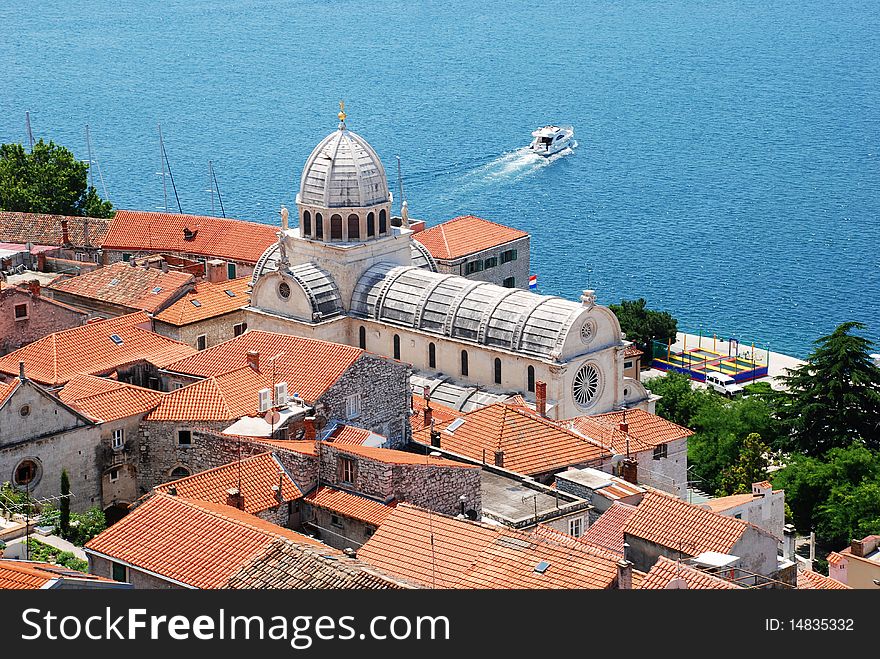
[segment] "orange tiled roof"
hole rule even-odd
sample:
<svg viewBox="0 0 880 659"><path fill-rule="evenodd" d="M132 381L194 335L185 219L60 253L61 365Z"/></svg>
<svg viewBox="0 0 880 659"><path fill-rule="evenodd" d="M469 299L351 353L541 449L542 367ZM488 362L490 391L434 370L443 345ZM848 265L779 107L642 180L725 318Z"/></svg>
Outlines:
<svg viewBox="0 0 880 659"><path fill-rule="evenodd" d="M113 380L87 375L75 375L58 394L61 400L84 413L94 420L106 422L145 413L158 405L164 393Z"/></svg>
<svg viewBox="0 0 880 659"><path fill-rule="evenodd" d="M616 561L592 553L586 548L573 548L505 527L491 526L434 513L401 503L358 552L358 558L384 571L428 587L445 588L507 588L518 589L573 588L610 588L617 577ZM548 564L544 572L535 571L543 560Z"/></svg>
<svg viewBox="0 0 880 659"><path fill-rule="evenodd" d="M687 584L687 589L743 589L739 586L686 565L681 565L676 561L670 560L664 556L660 556L640 585L640 589L666 589L670 582L678 578L683 579Z"/></svg>
<svg viewBox="0 0 880 659"><path fill-rule="evenodd" d="M63 231L61 221L66 219L68 223L68 236L72 245L85 246L84 221L87 220L89 229L90 246L101 247L112 220L101 218L88 218L46 214L0 211L0 242L7 242L23 244L30 242L35 244L59 246L63 245Z"/></svg>
<svg viewBox="0 0 880 659"><path fill-rule="evenodd" d="M325 554L340 554L311 538L265 521L255 516L223 504L211 503L156 493L122 519L88 542L85 549L160 575L195 588L219 588L254 556L266 552L273 541L283 537L299 544L320 547Z"/></svg>
<svg viewBox="0 0 880 659"><path fill-rule="evenodd" d="M559 543L565 546L577 548L584 551L616 561L620 560L622 552L614 552L610 551L606 548L588 541L584 536L577 538L545 524L538 524L535 528L531 530L531 534L542 539Z"/></svg>
<svg viewBox="0 0 880 659"><path fill-rule="evenodd" d="M392 501L386 504L361 495L326 486L320 486L305 497L305 501L316 507L323 508L360 521L377 526L381 525L393 511L398 502Z"/></svg>
<svg viewBox="0 0 880 659"><path fill-rule="evenodd" d="M622 556L624 551L624 536L623 527L636 511L638 507L620 502L614 502L609 508L600 515L596 521L586 531L582 537L583 540L614 552Z"/></svg>
<svg viewBox="0 0 880 659"><path fill-rule="evenodd" d="M722 497L713 498L699 504L706 507L713 512L720 513L745 503L749 503L757 497L749 492L748 494L739 494Z"/></svg>
<svg viewBox="0 0 880 659"><path fill-rule="evenodd" d="M827 560L830 565L837 565L844 561L845 557L841 553L837 552L832 552L827 555Z"/></svg>
<svg viewBox="0 0 880 659"><path fill-rule="evenodd" d="M317 449L314 441L306 440L276 440L248 437L242 437L241 439L257 444L271 448L291 451L305 455L317 457ZM234 436L225 434L222 436Z"/></svg>
<svg viewBox="0 0 880 659"><path fill-rule="evenodd" d="M768 481L767 482L766 480L759 483L756 483L757 486L763 488L772 488L772 484Z"/></svg>
<svg viewBox="0 0 880 659"><path fill-rule="evenodd" d="M435 430L441 430L441 448L482 462L484 455L487 463L494 464L496 451L504 451L503 468L525 475L531 475L554 471L573 465L597 462L608 456L606 451L575 433L547 420L510 405L496 403L462 415L464 422L451 433L445 430L449 423L435 424ZM414 435L414 439L424 444L430 444L429 430L424 429Z"/></svg>
<svg viewBox="0 0 880 659"><path fill-rule="evenodd" d="M413 413L410 417L410 424L414 433L419 431L425 428L424 421L424 412L426 404L424 397L413 394L412 399L412 403ZM451 422L463 414L432 400L430 404L435 427L441 424Z"/></svg>
<svg viewBox="0 0 880 659"><path fill-rule="evenodd" d="M325 439L326 442L331 442L335 445L363 445L365 441L375 434L368 430L347 425L338 425Z"/></svg>
<svg viewBox="0 0 880 659"><path fill-rule="evenodd" d="M91 575L53 564L19 560L5 559L0 559L0 590L42 589L51 581L61 578L71 578L79 580L110 582L112 581L102 577Z"/></svg>
<svg viewBox="0 0 880 659"><path fill-rule="evenodd" d="M683 553L694 556L706 551L729 553L749 527L761 530L744 521L718 514L657 491L648 491L637 508L624 525L624 533L676 550L680 548ZM760 531L769 536L768 532Z"/></svg>
<svg viewBox="0 0 880 659"><path fill-rule="evenodd" d="M280 354L274 363L275 381L288 383L288 390L291 395L297 393L308 402L313 402L328 390L365 351L359 349L325 341L269 332L250 330L241 335L166 366L169 371L200 377L208 377L225 373L247 365L247 353L252 350L259 352L261 370L272 375L273 366L269 359Z"/></svg>
<svg viewBox="0 0 880 659"><path fill-rule="evenodd" d="M155 319L176 326L182 326L233 312L248 305L250 298L249 290L250 278L239 278L218 283L203 281L196 284L194 289L156 315Z"/></svg>
<svg viewBox="0 0 880 659"><path fill-rule="evenodd" d="M627 359L642 356L644 355L644 352L638 348L635 344L631 344L626 347L624 351L624 358Z"/></svg>
<svg viewBox="0 0 880 659"><path fill-rule="evenodd" d="M169 213L118 210L103 243L104 250L116 250L158 252L167 251L222 258L240 262L256 263L266 248L277 241L277 227L264 224L233 219ZM185 240L184 229L196 232L192 240Z"/></svg>
<svg viewBox="0 0 880 659"><path fill-rule="evenodd" d="M108 373L121 366L144 360L161 368L196 352L193 348L148 330L150 318L142 311L97 322L51 334L0 358L0 373L19 375L19 361L24 361L27 377L44 385L62 385L78 374L101 374ZM111 338L115 334L122 341L118 345Z"/></svg>
<svg viewBox="0 0 880 659"><path fill-rule="evenodd" d="M0 407L4 404L9 396L15 391L20 381L17 377L6 382L0 381Z"/></svg>
<svg viewBox="0 0 880 659"><path fill-rule="evenodd" d="M474 216L460 216L420 232L413 234L413 238L422 243L435 258L449 260L459 258L508 243L521 238L528 237L528 233Z"/></svg>
<svg viewBox="0 0 880 659"><path fill-rule="evenodd" d="M334 447L338 453L364 457L369 459L388 464L403 465L415 465L470 469L479 469L479 466L428 455L421 455L399 450L351 444L338 445L334 442L324 444Z"/></svg>
<svg viewBox="0 0 880 659"><path fill-rule="evenodd" d="M797 589L815 589L846 590L852 588L836 580L813 571L809 570L798 570L797 575Z"/></svg>
<svg viewBox="0 0 880 659"><path fill-rule="evenodd" d="M168 493L173 486L179 497L220 504L226 504L229 488L239 488L244 498L244 512L255 514L278 506L285 502L300 499L303 493L270 452L244 458L240 461L205 471L157 486L155 490ZM280 485L280 498L272 488Z"/></svg>
<svg viewBox="0 0 880 659"><path fill-rule="evenodd" d="M628 425L629 443L629 451L636 452L650 450L659 445L685 438L693 434L691 430L673 423L654 414L636 408L626 411L626 421ZM623 410L592 416L580 416L563 422L576 432L591 439L599 445L619 455L627 452L627 435L618 428L624 417Z"/></svg>
<svg viewBox="0 0 880 659"><path fill-rule="evenodd" d="M120 262L93 271L63 280L57 280L48 287L50 290L91 300L113 304L154 313L162 309L173 301L181 292L194 283L194 275L178 272L164 272L160 269L133 266L128 263Z"/></svg>

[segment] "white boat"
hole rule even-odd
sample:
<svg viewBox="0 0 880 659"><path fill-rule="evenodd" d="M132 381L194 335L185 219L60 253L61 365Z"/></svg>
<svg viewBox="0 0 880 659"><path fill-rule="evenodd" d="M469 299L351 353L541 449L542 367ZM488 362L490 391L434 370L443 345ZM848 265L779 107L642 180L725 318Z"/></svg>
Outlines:
<svg viewBox="0 0 880 659"><path fill-rule="evenodd" d="M530 150L542 156L550 156L574 145L574 132L572 126L565 126L547 125L536 130L531 133L534 138L529 146Z"/></svg>

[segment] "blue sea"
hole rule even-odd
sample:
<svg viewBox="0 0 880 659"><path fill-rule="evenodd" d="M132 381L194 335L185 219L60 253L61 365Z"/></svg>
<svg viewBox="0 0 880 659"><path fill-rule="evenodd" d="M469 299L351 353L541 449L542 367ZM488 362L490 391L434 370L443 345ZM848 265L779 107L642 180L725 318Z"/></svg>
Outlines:
<svg viewBox="0 0 880 659"><path fill-rule="evenodd" d="M133 3L104 0L8 0L0 4L0 142L26 142L25 111L30 111L34 135L64 144L86 159L85 124L90 125L97 187L119 208L155 210L164 206L157 127L160 123L180 205L185 213L211 213L208 161L212 160L226 216L277 224L280 204L293 205L303 162L317 141L336 127L337 101L345 98L349 128L367 138L382 158L398 200L397 155L411 215L433 224L463 214L476 214L532 233L532 267L542 292L577 299L583 288L594 288L602 304L644 296L651 307L670 310L685 330L729 336L804 358L817 338L847 319L865 322L869 339L880 339L880 3L849 1L558 0L537 3L436 1L185 0ZM574 125L578 147L547 161L522 152L534 127L550 122ZM169 180L168 207L178 208Z"/></svg>

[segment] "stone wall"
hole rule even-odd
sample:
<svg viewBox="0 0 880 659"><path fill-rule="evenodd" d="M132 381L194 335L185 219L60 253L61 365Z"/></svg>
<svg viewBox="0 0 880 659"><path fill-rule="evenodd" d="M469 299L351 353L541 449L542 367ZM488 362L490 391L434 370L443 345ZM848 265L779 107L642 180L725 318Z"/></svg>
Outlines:
<svg viewBox="0 0 880 659"><path fill-rule="evenodd" d="M458 275L477 281L484 281L503 286L505 279L511 277L515 278L514 287L527 290L530 266L530 238L526 236L493 248L476 253L460 259L450 260L443 260L435 258L439 272ZM485 260L492 257L497 258L497 266L467 274L467 262L482 261L485 265ZM517 259L501 264L501 253L511 249L517 250Z"/></svg>
<svg viewBox="0 0 880 659"><path fill-rule="evenodd" d="M84 312L66 308L47 300L40 295L35 295L19 287L4 287L0 293L0 356L7 354L52 333L83 325L88 315ZM16 320L14 312L16 305L27 304L27 319Z"/></svg>
<svg viewBox="0 0 880 659"><path fill-rule="evenodd" d="M320 508L314 507L304 503L303 517L304 521L303 526L304 532L313 535L329 546L342 550L348 548L359 549L369 538L377 528L373 525ZM333 522L334 516L338 520L338 524Z"/></svg>
<svg viewBox="0 0 880 659"><path fill-rule="evenodd" d="M481 481L480 468L476 466L459 468L415 465L394 465L392 472L392 486L395 498L438 512L455 516L461 512L461 496L465 497L465 511L474 510L477 514L481 514Z"/></svg>
<svg viewBox="0 0 880 659"><path fill-rule="evenodd" d="M211 347L234 338L234 326L246 322L244 310L236 310L236 311L182 326L173 325L153 319L153 331L159 334L186 344L198 350L197 338L202 334L206 335L206 347Z"/></svg>
<svg viewBox="0 0 880 659"><path fill-rule="evenodd" d="M215 444L203 445L200 434L193 432L192 443L187 447L178 444L178 430L192 430L199 428L221 430L229 425L230 421L198 422L143 421L140 425L136 450L136 464L140 494L146 493L155 486L172 480L171 471L177 467L185 467L191 474L232 462L237 458L237 445L233 443L235 451L223 456L215 455L212 449Z"/></svg>
<svg viewBox="0 0 880 659"><path fill-rule="evenodd" d="M165 580L133 568L127 567L126 572L128 581L136 589L182 589L184 587ZM89 566L89 573L94 575L112 579L112 562L102 557L97 556L87 551Z"/></svg>

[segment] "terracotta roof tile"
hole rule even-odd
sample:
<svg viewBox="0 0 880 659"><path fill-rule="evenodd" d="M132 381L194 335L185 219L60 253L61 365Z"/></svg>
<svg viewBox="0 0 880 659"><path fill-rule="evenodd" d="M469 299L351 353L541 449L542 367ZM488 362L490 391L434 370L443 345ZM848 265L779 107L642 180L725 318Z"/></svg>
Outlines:
<svg viewBox="0 0 880 659"><path fill-rule="evenodd" d="M392 501L386 504L361 495L326 486L320 486L305 497L305 501L316 507L332 511L344 516L377 526L381 525L393 511L398 502Z"/></svg>
<svg viewBox="0 0 880 659"><path fill-rule="evenodd" d="M676 561L671 560L661 555L640 585L640 589L666 589L671 581L679 578L685 580L688 589L743 589L739 586L686 565L681 565Z"/></svg>
<svg viewBox="0 0 880 659"><path fill-rule="evenodd" d="M629 448L633 453L652 449L657 446L688 437L694 432L653 414L636 408L626 411L626 421L628 425ZM619 426L624 417L624 412L618 411L592 416L582 416L567 420L563 424L579 434L592 440L599 445L618 454L625 454L627 449L627 434L620 430Z"/></svg>
<svg viewBox="0 0 880 659"><path fill-rule="evenodd" d="M153 313L165 308L195 282L193 275L179 272L164 272L160 269L139 267L120 262L97 269L93 271L63 280L57 280L48 287L49 290L90 300L109 303Z"/></svg>
<svg viewBox="0 0 880 659"><path fill-rule="evenodd" d="M91 575L53 564L11 559L0 559L0 590L40 589L45 587L48 583L56 579L65 578L87 581L98 581L112 583L111 580L97 576Z"/></svg>
<svg viewBox="0 0 880 659"><path fill-rule="evenodd" d="M156 493L122 519L88 542L85 549L197 588L217 588L223 585L254 557L265 553L274 541L281 539L320 548L323 554L336 555L340 553L311 538L268 522L230 506Z"/></svg>
<svg viewBox="0 0 880 659"><path fill-rule="evenodd" d="M637 345L632 344L625 348L624 353L624 358L627 359L641 356L645 353L636 346Z"/></svg>
<svg viewBox="0 0 880 659"><path fill-rule="evenodd" d="M0 357L0 373L19 375L19 361L24 361L28 378L45 385L62 385L78 374L107 374L121 366L144 360L161 368L196 352L193 348L148 330L150 319L143 311L135 313L97 322L51 334L7 355ZM120 342L111 339L115 334Z"/></svg>
<svg viewBox="0 0 880 659"><path fill-rule="evenodd" d="M254 370L250 367L244 366L229 372L207 378L173 391L164 396L159 405L145 419L149 421L233 421L246 416L253 416L259 413L259 391L273 386L271 374L262 373Z"/></svg>
<svg viewBox="0 0 880 659"><path fill-rule="evenodd" d="M622 552L609 551L607 548L589 541L583 536L577 538L568 534L553 528L544 524L538 524L538 526L531 530L532 535L550 541L556 542L565 546L578 548L589 553L607 558L611 560L618 561L622 556Z"/></svg>
<svg viewBox="0 0 880 659"><path fill-rule="evenodd" d="M244 500L244 512L256 514L302 497L302 492L273 455L269 452L244 458L241 461L197 473L193 475L157 486L153 489L162 492L169 493L172 487L176 489L177 496L211 503L226 504L229 488L239 488ZM273 486L280 486L280 498L273 489Z"/></svg>
<svg viewBox="0 0 880 659"><path fill-rule="evenodd" d="M324 440L335 445L363 445L366 441L372 437L380 437L369 430L348 425L338 425L333 430Z"/></svg>
<svg viewBox="0 0 880 659"><path fill-rule="evenodd" d="M812 589L845 590L852 588L836 580L813 571L809 570L798 570L797 575L797 589Z"/></svg>
<svg viewBox="0 0 880 659"><path fill-rule="evenodd" d="M620 502L614 502L609 508L600 515L596 521L587 529L582 538L586 541L614 552L622 556L624 552L624 535L623 528L632 515L636 512L637 507Z"/></svg>
<svg viewBox="0 0 880 659"><path fill-rule="evenodd" d="M20 381L17 377L6 382L0 381L0 407L4 404L9 396L15 391Z"/></svg>
<svg viewBox="0 0 880 659"><path fill-rule="evenodd" d="M118 210L103 243L103 249L111 250L159 252L167 251L222 258L241 262L256 263L267 247L276 242L278 227L234 219L167 213ZM184 229L196 232L192 240L185 240Z"/></svg>
<svg viewBox="0 0 880 659"><path fill-rule="evenodd" d="M164 393L113 380L87 375L75 375L57 395L62 401L76 408L94 420L106 422L146 413L158 405Z"/></svg>
<svg viewBox="0 0 880 659"><path fill-rule="evenodd" d="M37 244L59 246L63 245L63 230L61 221L66 219L68 223L68 236L72 245L85 246L84 223L87 219L91 246L100 247L108 230L112 220L103 218L88 218L46 214L0 211L0 241L23 244L30 242Z"/></svg>
<svg viewBox="0 0 880 659"><path fill-rule="evenodd" d="M530 236L527 232L522 231L473 216L460 216L420 232L413 234L413 238L417 240L425 246L434 258L448 260L459 258L505 244L511 241Z"/></svg>
<svg viewBox="0 0 880 659"><path fill-rule="evenodd" d="M446 430L450 423L435 424L435 430L440 430L442 448L472 459L494 464L496 451L503 451L503 468L525 475L532 475L555 471L574 465L596 463L609 455L606 451L575 433L560 426L553 422L510 405L496 403L467 413L461 417L464 421L451 433ZM430 444L429 430L424 429L414 434L414 440L426 445Z"/></svg>
<svg viewBox="0 0 880 659"><path fill-rule="evenodd" d="M758 497L750 493L746 494L739 494L722 497L713 498L699 504L714 512L720 513L740 505L751 502Z"/></svg>
<svg viewBox="0 0 880 659"><path fill-rule="evenodd" d="M168 371L200 377L209 377L229 372L247 365L247 353L254 350L260 353L260 369L271 376L274 370L276 382L287 382L290 395L298 394L309 403L313 402L328 390L364 352L360 349L325 341L269 332L251 330L237 337L167 365ZM273 364L267 360L280 354Z"/></svg>
<svg viewBox="0 0 880 659"><path fill-rule="evenodd" d="M359 456L387 464L432 466L467 469L480 469L480 466L428 455L422 455L399 450L351 444L338 445L334 443L321 442L324 444L335 448L337 453L348 455Z"/></svg>
<svg viewBox="0 0 880 659"><path fill-rule="evenodd" d="M315 442L307 440L273 440L249 437L242 437L241 439L249 441L255 444L273 449L281 449L315 457L317 457L317 452ZM226 437L235 435L230 435L222 434Z"/></svg>
<svg viewBox="0 0 880 659"><path fill-rule="evenodd" d="M655 491L648 491L634 513L629 518L623 528L624 533L673 549L679 549L686 554L694 556L706 551L729 553L749 527L758 529L747 522L718 514L668 495Z"/></svg>
<svg viewBox="0 0 880 659"><path fill-rule="evenodd" d="M425 428L424 421L424 414L426 403L424 397L413 394L412 399L412 403L413 413L410 418L411 427L414 433L419 431ZM441 424L450 422L464 415L446 406L433 401L430 404L435 427Z"/></svg>
<svg viewBox="0 0 880 659"><path fill-rule="evenodd" d="M182 326L230 313L248 305L250 298L249 288L250 284L250 278L240 278L218 283L203 281L197 283L194 289L156 315L155 319L176 326Z"/></svg>

